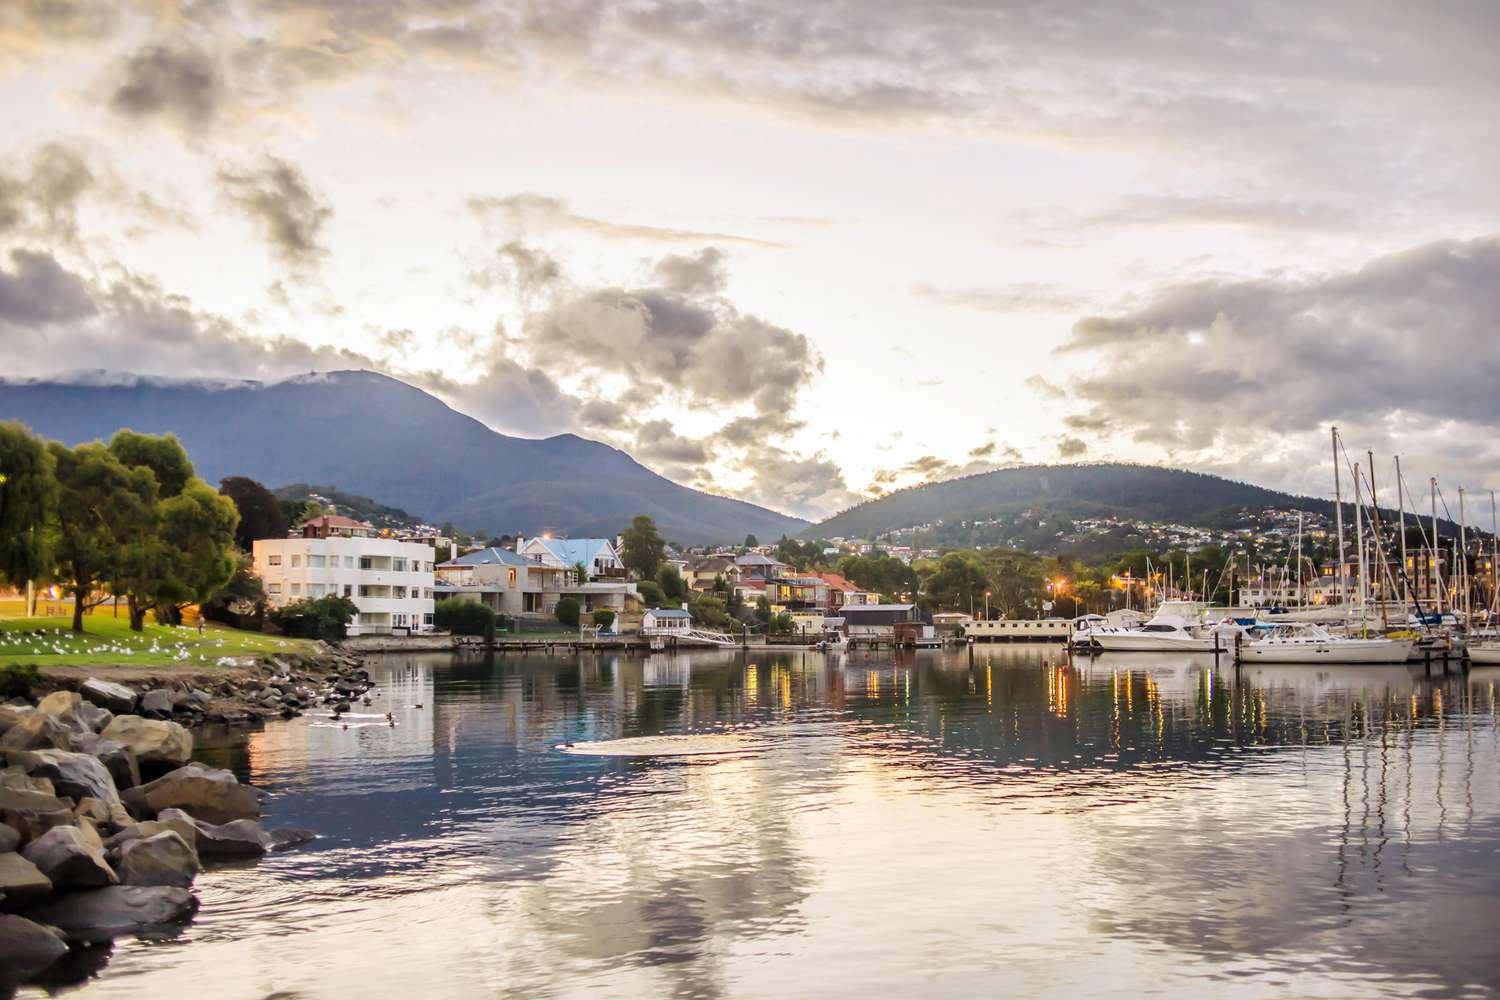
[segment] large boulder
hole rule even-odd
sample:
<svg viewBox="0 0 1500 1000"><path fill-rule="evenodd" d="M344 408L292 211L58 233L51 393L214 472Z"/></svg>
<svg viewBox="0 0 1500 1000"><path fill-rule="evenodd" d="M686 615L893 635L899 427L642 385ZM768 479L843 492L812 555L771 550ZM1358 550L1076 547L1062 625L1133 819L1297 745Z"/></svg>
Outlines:
<svg viewBox="0 0 1500 1000"><path fill-rule="evenodd" d="M28 705L0 704L0 735L1 737L19 721L35 713L35 709Z"/></svg>
<svg viewBox="0 0 1500 1000"><path fill-rule="evenodd" d="M112 886L95 890L65 894L28 910L25 915L31 920L57 927L73 940L102 941L121 935L163 928L186 920L196 911L197 901L188 890L179 887L145 886Z"/></svg>
<svg viewBox="0 0 1500 1000"><path fill-rule="evenodd" d="M177 766L187 763L191 757L193 742L191 732L174 722L150 720L131 715L122 715L113 719L100 734L104 739L122 743L131 749L140 764L167 765Z"/></svg>
<svg viewBox="0 0 1500 1000"><path fill-rule="evenodd" d="M271 851L276 852L290 850L315 840L318 836L313 831L302 828L277 828L265 832L265 838Z"/></svg>
<svg viewBox="0 0 1500 1000"><path fill-rule="evenodd" d="M231 772L207 767L199 763L193 763L177 769L149 783L126 791L122 797L126 804L139 815L154 815L166 809L182 809L195 818L211 823L225 823L240 819L257 819L260 814L260 797L254 788L239 783Z"/></svg>
<svg viewBox="0 0 1500 1000"><path fill-rule="evenodd" d="M90 678L79 687L81 697L95 705L108 710L117 715L129 714L134 711L137 695L134 690L124 685L95 678Z"/></svg>
<svg viewBox="0 0 1500 1000"><path fill-rule="evenodd" d="M27 789L0 786L0 820L17 830L23 842L39 836L51 828L72 823L73 813L69 803L52 795Z"/></svg>
<svg viewBox="0 0 1500 1000"><path fill-rule="evenodd" d="M159 814L157 822L187 822L195 830L195 844L199 857L206 860L238 860L259 858L272 848L272 840L262 829L258 821L245 819L217 825L200 821L178 809L166 809Z"/></svg>
<svg viewBox="0 0 1500 1000"><path fill-rule="evenodd" d="M98 733L114 718L116 714L106 709L84 701L81 709L81 713L91 733Z"/></svg>
<svg viewBox="0 0 1500 1000"><path fill-rule="evenodd" d="M127 841L120 849L119 873L121 884L148 886L171 886L190 887L201 867L196 851L175 832L166 830L150 836Z"/></svg>
<svg viewBox="0 0 1500 1000"><path fill-rule="evenodd" d="M37 713L54 718L74 733L92 732L88 716L84 710L85 703L76 691L61 690L50 693L36 705Z"/></svg>
<svg viewBox="0 0 1500 1000"><path fill-rule="evenodd" d="M190 847L196 848L197 832L195 821L180 810L170 809L163 811L156 820L146 820L124 827L104 841L104 847L108 850L117 852L126 844L135 840L154 836L162 832L174 832Z"/></svg>
<svg viewBox="0 0 1500 1000"><path fill-rule="evenodd" d="M18 853L11 852L0 854L0 891L3 895L0 905L7 909L18 909L46 899L52 892L52 882L38 867Z"/></svg>
<svg viewBox="0 0 1500 1000"><path fill-rule="evenodd" d="M139 764L133 750L122 742L91 733L74 737L71 744L74 751L87 754L98 759L109 773L117 789L132 787L141 783Z"/></svg>
<svg viewBox="0 0 1500 1000"><path fill-rule="evenodd" d="M118 882L118 877L106 862L96 834L91 839L78 826L57 826L30 842L22 851L23 858L31 862L59 888L87 888L107 886Z"/></svg>
<svg viewBox="0 0 1500 1000"><path fill-rule="evenodd" d="M10 852L18 850L21 840L20 833L13 827L5 823L0 823L0 853Z"/></svg>
<svg viewBox="0 0 1500 1000"><path fill-rule="evenodd" d="M7 914L0 916L0 989L12 988L44 971L67 952L67 946L58 936L35 922L19 916Z"/></svg>
<svg viewBox="0 0 1500 1000"><path fill-rule="evenodd" d="M119 800L118 793L110 771L96 758L87 754L52 749L29 751L10 751L9 759L13 765L19 765L33 778L42 777L51 780L56 792L80 800L86 797L92 797L108 804Z"/></svg>
<svg viewBox="0 0 1500 1000"><path fill-rule="evenodd" d="M159 718L166 718L171 715L174 707L174 693L168 689L154 689L141 696L139 711L143 715Z"/></svg>
<svg viewBox="0 0 1500 1000"><path fill-rule="evenodd" d="M16 720L0 739L0 751L27 750L46 748L69 749L72 736L78 732L54 716L40 711L34 711Z"/></svg>

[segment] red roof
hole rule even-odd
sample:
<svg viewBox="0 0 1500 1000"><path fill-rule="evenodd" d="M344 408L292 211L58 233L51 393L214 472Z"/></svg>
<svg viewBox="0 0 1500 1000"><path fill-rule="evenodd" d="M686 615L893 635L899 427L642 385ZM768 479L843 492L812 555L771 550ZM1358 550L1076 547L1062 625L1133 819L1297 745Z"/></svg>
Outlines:
<svg viewBox="0 0 1500 1000"><path fill-rule="evenodd" d="M833 589L845 592L863 592L861 588L837 573L821 573L813 575L827 583Z"/></svg>
<svg viewBox="0 0 1500 1000"><path fill-rule="evenodd" d="M323 515L304 523L309 527L347 527L372 529L372 524L340 515Z"/></svg>

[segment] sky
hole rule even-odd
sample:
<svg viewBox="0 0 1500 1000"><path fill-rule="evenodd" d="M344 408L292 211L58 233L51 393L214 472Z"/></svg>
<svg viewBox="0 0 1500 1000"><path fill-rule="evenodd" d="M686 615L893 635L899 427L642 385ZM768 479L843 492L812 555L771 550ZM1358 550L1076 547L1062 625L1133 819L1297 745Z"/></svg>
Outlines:
<svg viewBox="0 0 1500 1000"><path fill-rule="evenodd" d="M1021 463L1125 460L1169 464L1319 496L1332 492L1327 427L1338 423L1353 456L1374 449L1382 482L1396 453L1413 484L1500 488L1500 4L1060 2L829 2L378 0L8 0L0 5L0 377L50 376L90 371L263 380L343 368L376 368L421 386L500 431L531 437L573 432L620 447L672 480L813 518L896 488Z"/></svg>

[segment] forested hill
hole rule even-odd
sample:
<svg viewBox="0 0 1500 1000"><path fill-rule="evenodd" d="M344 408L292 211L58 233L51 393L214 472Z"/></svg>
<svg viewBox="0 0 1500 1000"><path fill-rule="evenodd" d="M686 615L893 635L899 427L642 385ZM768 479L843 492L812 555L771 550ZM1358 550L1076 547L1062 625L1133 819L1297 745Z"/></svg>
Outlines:
<svg viewBox="0 0 1500 1000"><path fill-rule="evenodd" d="M804 532L807 537L871 538L889 531L941 522L985 520L1031 508L1072 518L1107 516L1208 527L1227 527L1241 510L1258 511L1268 507L1331 514L1333 505L1329 501L1292 495L1214 476L1158 467L1122 464L1017 467L903 490L840 513Z"/></svg>

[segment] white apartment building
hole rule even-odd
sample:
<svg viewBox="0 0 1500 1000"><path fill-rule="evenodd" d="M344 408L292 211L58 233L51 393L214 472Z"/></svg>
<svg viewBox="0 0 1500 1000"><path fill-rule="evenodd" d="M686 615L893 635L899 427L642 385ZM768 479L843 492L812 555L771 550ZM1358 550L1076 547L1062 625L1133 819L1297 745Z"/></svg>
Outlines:
<svg viewBox="0 0 1500 1000"><path fill-rule="evenodd" d="M330 535L326 537L295 537L254 541L253 548L254 567L264 584L271 605L280 606L303 599L314 599L332 594L348 597L360 611L348 627L349 635L431 631L433 622L434 602L434 548L424 543L358 535Z"/></svg>

